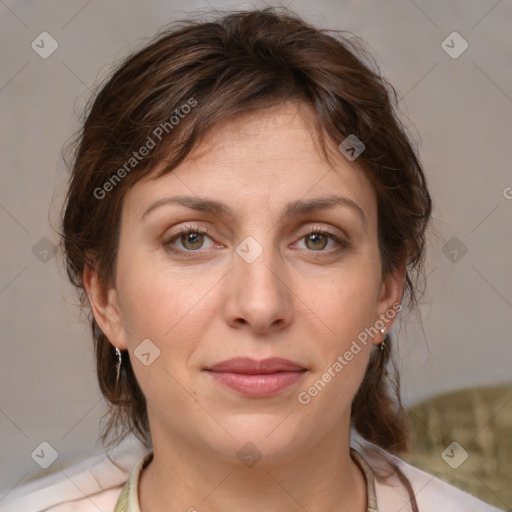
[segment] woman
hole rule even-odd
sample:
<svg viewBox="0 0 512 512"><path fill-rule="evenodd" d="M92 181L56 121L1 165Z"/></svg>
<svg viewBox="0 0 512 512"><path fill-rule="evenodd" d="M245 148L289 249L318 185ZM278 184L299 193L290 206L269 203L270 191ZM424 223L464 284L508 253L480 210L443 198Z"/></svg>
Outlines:
<svg viewBox="0 0 512 512"><path fill-rule="evenodd" d="M316 29L288 11L267 9L229 14L209 22L188 21L172 27L122 63L94 99L78 139L63 222L63 240L69 276L90 308L100 389L112 407L102 440L116 444L132 432L148 447L140 458L124 467L125 482L106 478L95 492L80 499L57 502L47 510L184 511L256 510L279 511L484 511L497 510L392 456L407 447L408 427L394 372L390 372L393 341L389 332L403 306L415 307L431 205L423 171L412 145L394 113L395 93L354 39Z"/></svg>

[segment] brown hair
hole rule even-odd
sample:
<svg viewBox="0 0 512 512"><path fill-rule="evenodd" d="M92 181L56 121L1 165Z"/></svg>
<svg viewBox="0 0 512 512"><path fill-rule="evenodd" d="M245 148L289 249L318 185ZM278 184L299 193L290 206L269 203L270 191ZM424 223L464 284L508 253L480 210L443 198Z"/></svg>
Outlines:
<svg viewBox="0 0 512 512"><path fill-rule="evenodd" d="M105 284L114 285L121 207L126 190L165 160L166 164L158 176L170 172L184 160L214 126L237 115L269 108L290 100L310 106L314 112L315 133L329 162L328 139L338 146L349 134L355 134L366 146L357 161L375 188L378 206L378 240L384 276L406 263L405 294L411 307L417 304L417 282L423 269L426 229L431 213L431 201L416 151L395 112L397 97L395 90L380 74L374 61L358 38L348 33L315 28L284 8L224 13L209 21L184 20L171 24L150 43L125 60L107 80L86 111L83 127L75 143L70 185L62 225L68 276L81 291L82 304L87 304L82 277L86 265L94 267ZM388 334L384 350L374 350L362 384L352 404L352 424L364 438L388 450L396 452L407 447L408 427L399 392L398 373L390 371L392 339ZM145 398L136 380L128 357L124 357L119 389L115 390L115 351L90 313L100 390L111 405L109 420L101 436L104 442L112 432L118 441L131 432L147 442L149 434ZM149 152L141 152L144 146L152 146Z"/></svg>

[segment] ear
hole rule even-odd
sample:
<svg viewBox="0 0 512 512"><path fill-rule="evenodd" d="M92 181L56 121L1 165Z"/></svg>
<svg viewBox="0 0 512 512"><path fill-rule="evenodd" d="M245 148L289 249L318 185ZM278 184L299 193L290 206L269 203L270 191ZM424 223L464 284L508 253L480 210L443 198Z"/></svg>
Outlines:
<svg viewBox="0 0 512 512"><path fill-rule="evenodd" d="M379 320L384 323L385 329L388 333L396 319L401 308L401 302L404 289L404 284L406 272L406 267L405 263L392 271L382 280L377 307L378 318L376 318L376 322ZM383 340L383 335L373 337L374 344L380 344Z"/></svg>
<svg viewBox="0 0 512 512"><path fill-rule="evenodd" d="M86 265L83 275L83 282L91 307L94 317L98 325L113 346L123 350L127 350L126 333L123 327L117 295L115 288L110 288L105 285L100 278L96 270Z"/></svg>

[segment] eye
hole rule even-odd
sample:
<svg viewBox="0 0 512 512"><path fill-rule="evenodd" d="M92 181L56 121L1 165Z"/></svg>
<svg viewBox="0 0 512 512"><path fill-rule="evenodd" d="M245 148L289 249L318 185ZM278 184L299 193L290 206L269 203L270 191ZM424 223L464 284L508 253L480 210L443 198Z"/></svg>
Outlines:
<svg viewBox="0 0 512 512"><path fill-rule="evenodd" d="M195 226L187 226L173 235L172 235L163 242L165 249L173 253L180 253L186 256L191 256L193 252L196 252L200 249L204 248L205 238L209 238L211 241L208 230L202 229ZM181 247L176 247L177 242Z"/></svg>
<svg viewBox="0 0 512 512"><path fill-rule="evenodd" d="M194 253L201 253L200 249L206 249L210 248L214 245L210 233L207 229L202 229L196 226L189 225L164 240L163 245L166 250L170 252L188 257L194 256ZM323 229L315 227L309 231L306 235L297 233L300 242L303 241L308 252L324 253L332 254L349 247L348 243L341 240L335 234ZM210 239L211 242L209 246L205 247L205 239ZM333 246L327 249L330 241Z"/></svg>
<svg viewBox="0 0 512 512"><path fill-rule="evenodd" d="M305 245L308 250L312 252L331 252L323 250L328 246L329 242L333 242L335 246L334 251L338 249L348 247L347 243L340 240L335 234L320 228L314 228L307 233L308 234L302 236L300 240L304 240Z"/></svg>

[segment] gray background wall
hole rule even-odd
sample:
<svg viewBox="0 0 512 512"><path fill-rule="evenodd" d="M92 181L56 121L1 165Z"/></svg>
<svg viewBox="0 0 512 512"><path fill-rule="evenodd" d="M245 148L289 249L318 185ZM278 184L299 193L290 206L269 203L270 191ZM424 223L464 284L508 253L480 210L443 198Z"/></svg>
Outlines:
<svg viewBox="0 0 512 512"><path fill-rule="evenodd" d="M420 150L434 200L434 226L438 235L432 236L427 259L428 293L421 308L423 325L413 322L399 333L404 392L408 404L440 392L470 386L504 382L511 379L512 285L512 181L510 148L512 109L512 9L511 1L377 1L294 0L287 5L319 26L349 30L364 38L401 98L400 108L407 125L421 141ZM4 0L0 4L0 67L1 149L0 226L2 239L0 282L1 333L0 384L0 488L9 489L44 472L31 458L32 451L45 440L59 452L59 460L48 471L88 454L102 452L96 443L99 417L105 409L97 388L89 331L76 306L76 297L51 251L58 238L54 231L68 178L59 154L65 141L78 126L77 116L96 81L112 64L164 24L197 9L210 9L203 0L134 2L62 1L35 2ZM47 32L59 43L56 51L44 60L30 46L41 32ZM457 59L447 54L440 43L455 30L470 44ZM210 1L215 8L264 6L263 2ZM462 42L447 43L457 52Z"/></svg>

